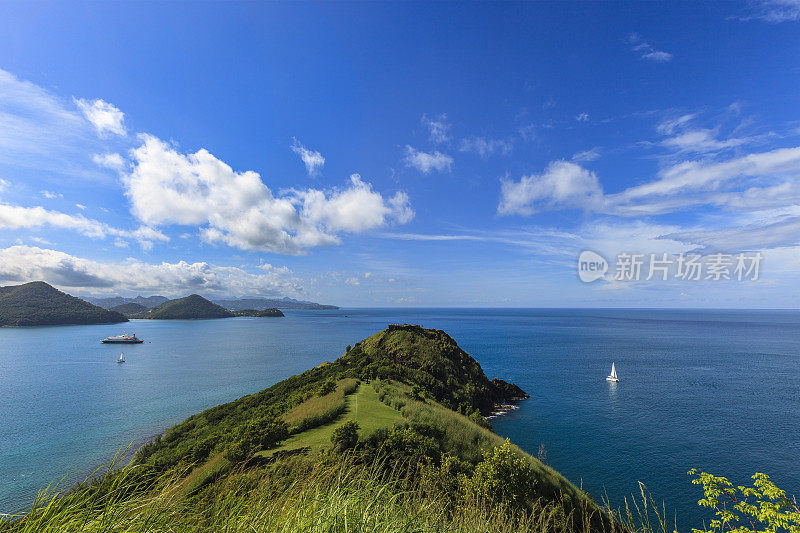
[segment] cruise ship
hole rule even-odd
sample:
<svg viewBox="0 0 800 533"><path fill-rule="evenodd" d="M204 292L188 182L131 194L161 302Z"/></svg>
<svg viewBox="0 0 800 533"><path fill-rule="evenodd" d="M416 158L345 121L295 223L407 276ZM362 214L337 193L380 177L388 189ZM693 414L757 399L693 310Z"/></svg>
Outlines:
<svg viewBox="0 0 800 533"><path fill-rule="evenodd" d="M135 334L132 335L126 334L115 336L110 336L106 338L101 340L102 343L117 344L136 344L145 342L141 339L137 338Z"/></svg>

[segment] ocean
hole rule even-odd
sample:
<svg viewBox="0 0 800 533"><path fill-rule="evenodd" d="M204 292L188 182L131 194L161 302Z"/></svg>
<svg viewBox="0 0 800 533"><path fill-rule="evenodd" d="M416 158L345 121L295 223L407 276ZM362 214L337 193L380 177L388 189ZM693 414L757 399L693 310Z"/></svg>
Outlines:
<svg viewBox="0 0 800 533"><path fill-rule="evenodd" d="M261 390L282 379L339 356L350 345L392 323L412 323L444 330L481 363L487 375L515 382L532 396L516 410L492 421L495 431L543 459L596 498L620 506L644 483L682 532L698 526L710 516L696 505L701 489L691 484L686 470L697 468L729 477L735 484L748 484L751 474L764 471L792 495L800 492L800 311L532 309L343 309L334 311L286 311L286 318L241 318L195 321L138 321L116 325L0 328L0 514L20 510L48 483L82 478L129 443L136 445L200 410ZM100 338L124 332L136 333L146 344L122 346L100 344ZM613 360L621 381L615 384L606 381ZM127 363L114 362L123 350Z"/></svg>

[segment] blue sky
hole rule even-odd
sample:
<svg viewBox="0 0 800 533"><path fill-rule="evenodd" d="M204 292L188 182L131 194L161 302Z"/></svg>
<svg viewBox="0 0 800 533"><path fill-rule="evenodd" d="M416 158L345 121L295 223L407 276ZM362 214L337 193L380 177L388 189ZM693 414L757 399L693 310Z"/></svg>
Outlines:
<svg viewBox="0 0 800 533"><path fill-rule="evenodd" d="M6 284L42 278L73 294L257 295L294 297L351 306L511 306L797 307L800 278L800 4L795 0L733 3L296 3L5 3L0 35L0 280ZM763 254L756 280L662 280L614 280L614 259L621 252L648 254ZM577 279L577 256L583 250L595 250L611 263L608 276L588 284Z"/></svg>

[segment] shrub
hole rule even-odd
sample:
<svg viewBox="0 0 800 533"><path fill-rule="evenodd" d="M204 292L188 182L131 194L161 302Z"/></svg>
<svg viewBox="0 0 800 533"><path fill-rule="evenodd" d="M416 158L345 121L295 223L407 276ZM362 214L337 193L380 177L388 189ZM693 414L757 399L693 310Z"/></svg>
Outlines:
<svg viewBox="0 0 800 533"><path fill-rule="evenodd" d="M783 490L778 488L765 473L757 473L752 476L753 488L741 486L735 488L728 479L693 469L687 473L696 477L691 483L704 486L704 498L698 501L700 506L713 509L716 517L710 521L708 530L693 529L693 533L719 533L723 531L734 533L751 533L756 530L774 533L781 531L794 533L800 531L800 507L795 499L790 499Z"/></svg>
<svg viewBox="0 0 800 533"><path fill-rule="evenodd" d="M204 439L195 446L192 452L192 459L196 464L204 461L215 447L217 443L218 437L212 436Z"/></svg>
<svg viewBox="0 0 800 533"><path fill-rule="evenodd" d="M476 465L475 470L471 478L464 478L464 488L469 494L491 505L499 505L522 510L529 506L530 496L534 494L534 488L536 481L536 476L529 462L515 453L508 439L503 445L496 447L490 451L485 451L483 460Z"/></svg>
<svg viewBox="0 0 800 533"><path fill-rule="evenodd" d="M260 418L239 427L231 441L226 447L225 456L232 462L236 463L247 459L253 452L271 447L288 437L288 427L284 421L267 418Z"/></svg>
<svg viewBox="0 0 800 533"><path fill-rule="evenodd" d="M381 447L381 452L389 456L399 459L412 458L416 463L424 458L432 461L438 463L441 457L440 447L434 438L420 434L410 428L402 428L396 427L388 433Z"/></svg>
<svg viewBox="0 0 800 533"><path fill-rule="evenodd" d="M342 451L352 449L358 442L358 433L359 425L354 421L348 421L334 430L331 436L331 443L336 451Z"/></svg>
<svg viewBox="0 0 800 533"><path fill-rule="evenodd" d="M420 401L424 402L425 400L424 389L419 385L415 384L412 388L411 392L408 393L409 397L416 401Z"/></svg>
<svg viewBox="0 0 800 533"><path fill-rule="evenodd" d="M491 423L483 416L482 416L480 412L476 410L469 415L469 419L478 425L482 427L487 429L492 430Z"/></svg>
<svg viewBox="0 0 800 533"><path fill-rule="evenodd" d="M225 449L224 455L231 463L238 463L244 461L249 458L252 451L251 443L245 439L239 439L228 444Z"/></svg>
<svg viewBox="0 0 800 533"><path fill-rule="evenodd" d="M328 379L322 383L320 387L317 392L317 396L324 396L328 394L332 393L336 391L336 382L332 379Z"/></svg>

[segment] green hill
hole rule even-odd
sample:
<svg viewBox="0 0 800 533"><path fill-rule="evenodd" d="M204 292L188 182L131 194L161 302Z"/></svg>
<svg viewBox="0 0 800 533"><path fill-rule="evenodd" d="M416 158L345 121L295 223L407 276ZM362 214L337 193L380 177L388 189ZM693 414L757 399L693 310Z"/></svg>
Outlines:
<svg viewBox="0 0 800 533"><path fill-rule="evenodd" d="M232 312L236 315L234 316L247 317L284 317L283 312L276 308L268 308L262 310L250 309L236 310Z"/></svg>
<svg viewBox="0 0 800 533"><path fill-rule="evenodd" d="M27 326L77 324L95 324L124 322L129 320L120 313L104 309L60 291L45 282L38 281L15 286L8 286L0 287L0 326Z"/></svg>
<svg viewBox="0 0 800 533"><path fill-rule="evenodd" d="M110 308L111 311L115 311L124 315L128 316L137 315L147 310L148 308L142 305L135 303L131 302L131 303L120 304Z"/></svg>
<svg viewBox="0 0 800 533"><path fill-rule="evenodd" d="M490 411L496 403L520 400L528 395L512 384L487 378L477 361L464 351L443 331L407 325L390 327L350 347L341 357L278 383L262 391L194 415L141 448L130 465L72 489L65 495L42 493L26 518L0 524L0 532L7 531L288 531L548 531L588 533L613 531L614 522L593 500L551 468L494 433L482 414Z"/></svg>
<svg viewBox="0 0 800 533"><path fill-rule="evenodd" d="M144 311L136 316L136 318L161 319L198 319L221 318L233 317L234 314L222 307L198 295L194 294L186 297L167 301L151 309Z"/></svg>

